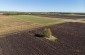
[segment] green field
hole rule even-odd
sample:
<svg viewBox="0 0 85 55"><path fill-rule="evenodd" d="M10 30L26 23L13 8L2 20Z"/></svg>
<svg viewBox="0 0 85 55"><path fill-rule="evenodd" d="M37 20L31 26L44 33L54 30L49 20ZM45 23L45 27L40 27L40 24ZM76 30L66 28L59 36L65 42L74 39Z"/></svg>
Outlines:
<svg viewBox="0 0 85 55"><path fill-rule="evenodd" d="M63 23L66 22L80 22L85 23L85 21L82 20L85 20L85 19L78 19L76 20L70 19L56 18L43 17L30 15L0 15L0 34L5 34L3 33L7 34L7 33L19 31L26 30L31 29L29 30L41 27L46 26L57 24Z"/></svg>
<svg viewBox="0 0 85 55"><path fill-rule="evenodd" d="M56 19L44 17L35 16L29 15L21 15L23 16L19 15L17 16L13 16L20 20L27 21L29 21L33 23L36 23L44 25L48 25L60 23L64 20L59 18Z"/></svg>
<svg viewBox="0 0 85 55"><path fill-rule="evenodd" d="M62 19L58 19L60 18L56 19L49 18L43 17L41 17L29 15L0 15L0 35L3 34L12 33L13 32L25 30L31 29L29 30L33 29L38 28L43 26L55 24L62 23Z"/></svg>

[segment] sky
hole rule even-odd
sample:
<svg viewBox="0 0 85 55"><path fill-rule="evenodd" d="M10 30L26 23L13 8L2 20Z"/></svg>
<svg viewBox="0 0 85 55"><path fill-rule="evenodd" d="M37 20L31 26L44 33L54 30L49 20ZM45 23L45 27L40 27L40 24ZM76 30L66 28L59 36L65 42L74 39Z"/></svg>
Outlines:
<svg viewBox="0 0 85 55"><path fill-rule="evenodd" d="M0 11L14 11L27 12L85 12L85 0L0 0Z"/></svg>

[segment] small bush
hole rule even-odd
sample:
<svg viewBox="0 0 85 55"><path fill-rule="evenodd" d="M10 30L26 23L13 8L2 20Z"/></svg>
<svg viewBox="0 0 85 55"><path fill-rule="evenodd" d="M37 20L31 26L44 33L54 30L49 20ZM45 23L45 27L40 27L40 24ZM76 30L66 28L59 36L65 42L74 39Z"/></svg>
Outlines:
<svg viewBox="0 0 85 55"><path fill-rule="evenodd" d="M40 33L42 34L38 33L34 35L37 37L45 37L43 38L47 39L51 41L53 41L57 40L57 38L53 36L51 31L50 28L46 28Z"/></svg>
<svg viewBox="0 0 85 55"><path fill-rule="evenodd" d="M50 38L52 36L52 32L51 32L50 28L45 28L43 32L44 37Z"/></svg>

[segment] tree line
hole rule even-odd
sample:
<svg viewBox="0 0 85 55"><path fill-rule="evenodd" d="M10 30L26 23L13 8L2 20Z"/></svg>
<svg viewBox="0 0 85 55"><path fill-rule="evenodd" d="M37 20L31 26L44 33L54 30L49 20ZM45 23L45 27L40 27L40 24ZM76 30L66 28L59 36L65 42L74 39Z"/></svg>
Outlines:
<svg viewBox="0 0 85 55"><path fill-rule="evenodd" d="M66 12L68 13L64 12L2 12L4 16L5 15L68 15L69 13L69 15L73 14L78 15L85 15L85 13L74 13Z"/></svg>

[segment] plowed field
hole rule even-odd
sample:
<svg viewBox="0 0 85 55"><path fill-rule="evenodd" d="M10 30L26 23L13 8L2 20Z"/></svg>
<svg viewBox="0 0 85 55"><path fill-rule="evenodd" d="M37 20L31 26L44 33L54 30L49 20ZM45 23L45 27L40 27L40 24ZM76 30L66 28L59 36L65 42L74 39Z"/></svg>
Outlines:
<svg viewBox="0 0 85 55"><path fill-rule="evenodd" d="M51 28L53 35L57 38L59 39L55 41L51 41L43 38L37 37L36 38L35 33L38 33L42 31L44 27L43 28L39 28L34 30L29 30L31 31L28 30L20 32L9 34L5 35L0 38L0 55L85 55L85 25L84 23L72 22L69 22L60 24L56 25L52 25L48 27Z"/></svg>

